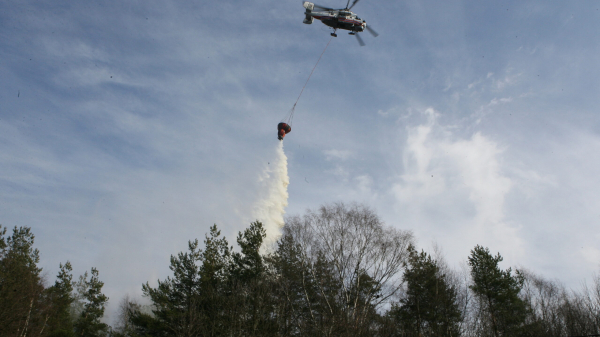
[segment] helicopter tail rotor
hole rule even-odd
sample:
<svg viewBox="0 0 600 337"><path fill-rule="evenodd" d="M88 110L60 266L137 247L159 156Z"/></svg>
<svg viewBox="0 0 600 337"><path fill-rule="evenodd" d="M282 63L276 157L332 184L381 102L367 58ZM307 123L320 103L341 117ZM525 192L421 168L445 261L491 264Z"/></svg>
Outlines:
<svg viewBox="0 0 600 337"><path fill-rule="evenodd" d="M303 21L304 24L312 24L314 20L313 15L312 17L311 13L314 8L314 4L307 1L305 1L304 3L303 1L303 6L306 10L304 14L305 14L305 18Z"/></svg>

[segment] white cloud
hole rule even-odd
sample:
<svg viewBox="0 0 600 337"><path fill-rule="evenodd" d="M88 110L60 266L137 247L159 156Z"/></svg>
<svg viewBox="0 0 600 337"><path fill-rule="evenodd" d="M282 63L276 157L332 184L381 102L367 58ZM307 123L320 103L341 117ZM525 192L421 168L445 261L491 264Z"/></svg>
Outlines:
<svg viewBox="0 0 600 337"><path fill-rule="evenodd" d="M437 239L445 246L457 248L457 241L461 243L460 253L464 257L470 248L477 244L490 245L497 249L508 251L518 255L523 253L523 245L518 226L507 221L505 211L505 199L514 187L514 181L508 177L502 164L503 147L478 132L467 139L461 139L453 135L449 128L438 124L439 114L430 108L422 112L428 121L422 124L408 127L408 135L403 156L404 171L392 188L400 209L408 214L414 228L425 236L434 235L445 236Z"/></svg>
<svg viewBox="0 0 600 337"><path fill-rule="evenodd" d="M583 247L580 249L580 253L583 259L589 263L590 264L597 267L600 266L600 249L599 249L595 247L586 246L588 247Z"/></svg>
<svg viewBox="0 0 600 337"><path fill-rule="evenodd" d="M394 106L394 107L387 109L381 109L377 111L377 114L383 117L394 116L399 116L406 112L397 106Z"/></svg>
<svg viewBox="0 0 600 337"><path fill-rule="evenodd" d="M514 100L510 97L506 98L499 98L501 99L496 98L492 99L489 104L489 106L505 103L509 103L513 101Z"/></svg>
<svg viewBox="0 0 600 337"><path fill-rule="evenodd" d="M345 167L341 165L336 165L334 169L324 171L327 173L333 174L335 176L341 178L343 182L347 182L350 176L351 175L349 170Z"/></svg>
<svg viewBox="0 0 600 337"><path fill-rule="evenodd" d="M506 72L505 76L502 78L498 79L494 81L494 85L497 90L501 90L505 89L510 86L513 86L517 84L522 74L523 73L513 73L513 70L509 68Z"/></svg>
<svg viewBox="0 0 600 337"><path fill-rule="evenodd" d="M503 175L498 158L503 152L494 142L487 139L478 132L473 135L470 140L443 141L439 143L440 154L448 159L460 177L462 182L469 191L469 198L478 210L476 222L481 225L490 224L496 224L502 221L503 215L504 198L511 188L511 180Z"/></svg>
<svg viewBox="0 0 600 337"><path fill-rule="evenodd" d="M356 184L356 190L360 195L367 196L372 196L376 194L373 190L373 178L366 174L364 175L360 175L354 178L354 180Z"/></svg>
<svg viewBox="0 0 600 337"><path fill-rule="evenodd" d="M519 183L514 185L514 188L517 189L528 199L538 198L543 191L552 188L558 188L558 181L556 176L552 174L542 174L529 168L521 168L513 167L508 169L510 169L511 175L518 179Z"/></svg>
<svg viewBox="0 0 600 337"><path fill-rule="evenodd" d="M326 159L329 161L334 160L339 160L344 161L352 157L354 152L347 150L329 149L331 150L325 150L324 153L326 155Z"/></svg>

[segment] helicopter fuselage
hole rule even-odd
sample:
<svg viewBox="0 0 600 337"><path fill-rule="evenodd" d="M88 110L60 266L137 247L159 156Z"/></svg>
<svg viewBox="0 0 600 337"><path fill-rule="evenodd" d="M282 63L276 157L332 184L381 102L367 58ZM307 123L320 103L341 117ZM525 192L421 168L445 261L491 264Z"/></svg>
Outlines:
<svg viewBox="0 0 600 337"><path fill-rule="evenodd" d="M349 12L330 11L328 12L311 12L310 15L316 19L320 20L324 24L335 29L341 29L348 30L354 32L362 32L366 27L365 21L357 17L355 13Z"/></svg>
<svg viewBox="0 0 600 337"><path fill-rule="evenodd" d="M354 35L361 46L366 45L358 33L362 32L366 30L376 38L379 34L371 27L366 25L366 21L360 18L350 10L360 0L354 0L350 6L350 0L348 0L345 8L339 9L330 8L317 5L308 1L303 1L303 6L305 9L305 18L303 23L308 24L312 24L315 18L319 20L326 25L333 28L332 36L337 38L336 29L350 30L350 35Z"/></svg>
<svg viewBox="0 0 600 337"><path fill-rule="evenodd" d="M306 1L302 4L305 9L305 18L304 23L309 24L313 23L313 19L317 19L328 26L334 28L334 30L339 29L349 30L353 33L361 32L365 30L366 26L366 22L348 9L338 9L326 8L319 6L317 6L313 3Z"/></svg>

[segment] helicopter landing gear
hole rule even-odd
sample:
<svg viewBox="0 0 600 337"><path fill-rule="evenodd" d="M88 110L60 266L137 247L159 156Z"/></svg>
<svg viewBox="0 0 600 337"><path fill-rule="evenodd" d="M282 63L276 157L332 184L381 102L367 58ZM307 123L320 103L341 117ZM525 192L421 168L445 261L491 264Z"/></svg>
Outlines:
<svg viewBox="0 0 600 337"><path fill-rule="evenodd" d="M334 29L334 32L332 33L331 34L332 37L337 37L336 30L338 29Z"/></svg>
<svg viewBox="0 0 600 337"><path fill-rule="evenodd" d="M356 32L350 32L349 35L356 35Z"/></svg>

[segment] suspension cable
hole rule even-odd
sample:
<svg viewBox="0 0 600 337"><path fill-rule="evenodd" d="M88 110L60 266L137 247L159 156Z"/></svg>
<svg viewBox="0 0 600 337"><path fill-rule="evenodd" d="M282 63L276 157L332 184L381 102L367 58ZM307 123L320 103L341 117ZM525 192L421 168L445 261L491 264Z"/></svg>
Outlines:
<svg viewBox="0 0 600 337"><path fill-rule="evenodd" d="M289 115L287 119L287 124L291 125L292 123L295 110L295 108L301 96L311 77L318 64L333 38L333 36L332 36L325 47L323 51L319 57L317 61L305 83L301 90L301 91L298 97L289 113Z"/></svg>

